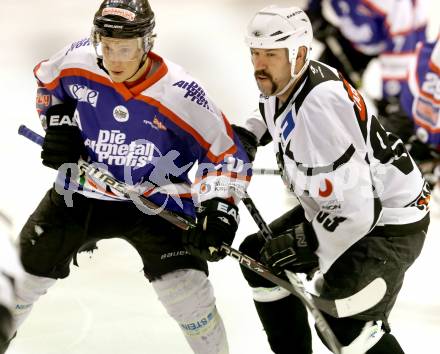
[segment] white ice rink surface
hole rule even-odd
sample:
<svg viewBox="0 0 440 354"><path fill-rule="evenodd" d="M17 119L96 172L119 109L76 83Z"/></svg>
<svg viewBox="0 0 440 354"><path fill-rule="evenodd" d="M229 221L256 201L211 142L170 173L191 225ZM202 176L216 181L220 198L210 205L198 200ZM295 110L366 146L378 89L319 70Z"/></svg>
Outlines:
<svg viewBox="0 0 440 354"><path fill-rule="evenodd" d="M36 304L32 314L21 328L8 353L13 354L187 354L191 352L177 326L167 315L156 298L152 288L143 277L141 261L136 252L124 241L111 240L98 243L99 249L90 259L87 255L79 255L80 268L72 266L71 277L59 282ZM23 123L41 132L34 108L35 84L32 73L33 66L65 45L89 34L93 14L100 0L66 0L60 1L38 0L0 0L0 62L1 144L0 205L14 220L17 233L53 181L54 173L40 164L38 147L15 134L18 126ZM243 0L150 0L157 17L157 38L155 51L185 67L203 82L231 122L240 123L256 104L257 96L248 51L243 42L243 35L247 22L255 11L277 1ZM393 331L408 354L437 354L440 331L439 238L440 222L438 216L433 219L422 255L408 272L405 283L391 317ZM219 309L227 329L231 354L262 354L270 351L252 303L251 295L234 260L226 259L210 266ZM285 212L293 202L286 193L280 180L272 176L254 176L249 192L268 222ZM241 207L242 222L233 246L237 247L243 238L257 229L245 209ZM433 17L430 25L431 33L440 27L440 3L432 0L431 11ZM269 149L262 151L256 162L257 167L272 167L276 166ZM368 84L369 91L374 95L378 74L373 66ZM329 353L316 339L314 349L317 354ZM277 4L288 5L300 2L279 0Z"/></svg>

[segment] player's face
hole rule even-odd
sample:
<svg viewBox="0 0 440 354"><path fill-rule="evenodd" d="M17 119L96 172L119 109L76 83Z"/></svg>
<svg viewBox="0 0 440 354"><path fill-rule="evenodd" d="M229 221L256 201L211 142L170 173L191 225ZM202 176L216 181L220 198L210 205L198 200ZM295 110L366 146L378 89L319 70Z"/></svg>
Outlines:
<svg viewBox="0 0 440 354"><path fill-rule="evenodd" d="M121 39L105 37L101 37L101 42L103 63L113 82L123 82L132 77L137 71L143 55L143 50L141 46L139 38L125 39Z"/></svg>
<svg viewBox="0 0 440 354"><path fill-rule="evenodd" d="M282 90L289 82L291 77L291 65L288 59L288 54L286 49L260 49L252 48L251 51L252 62L254 67L254 75L259 89L264 96L271 96Z"/></svg>

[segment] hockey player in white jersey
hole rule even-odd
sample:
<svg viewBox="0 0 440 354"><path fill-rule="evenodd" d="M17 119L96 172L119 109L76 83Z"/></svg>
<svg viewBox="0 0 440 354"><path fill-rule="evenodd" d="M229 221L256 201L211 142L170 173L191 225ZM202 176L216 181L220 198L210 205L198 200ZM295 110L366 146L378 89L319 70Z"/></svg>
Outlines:
<svg viewBox="0 0 440 354"><path fill-rule="evenodd" d="M272 225L276 237L265 242L258 234L248 236L240 247L242 251L261 260L281 275L284 269L308 273L318 264L323 276L323 283L319 293L326 298L345 298L359 291L377 277L383 278L387 286L386 294L377 305L357 315L339 319L326 315L329 324L342 345L346 346L355 341L364 326L371 321L383 329L384 334L366 344L362 352L388 354L403 353L402 349L390 331L388 317L402 284L405 272L418 256L422 248L429 223L429 190L417 167L398 138L384 130L359 93L332 67L309 59L313 34L309 19L300 8L265 7L253 17L247 28L246 42L250 49L256 82L261 93L258 114L248 120L245 128L260 145L272 141L284 181L298 199L300 206L275 221ZM253 290L255 304L272 349L276 353L312 353L306 313L290 294L243 269L244 274ZM252 145L249 137L244 136L247 145Z"/></svg>
<svg viewBox="0 0 440 354"><path fill-rule="evenodd" d="M21 257L26 273L23 290L19 293L14 316L16 326L20 325L29 314L33 305L58 279L67 277L76 253L95 241L116 237L123 238L133 246L141 257L145 276L151 283L160 301L181 329L194 354L224 354L229 352L224 325L217 309L213 289L209 280L206 258L215 260L225 256L217 252L209 252L208 248L218 249L224 242L231 244L238 226L238 202L250 179L247 173L234 169L233 164L240 166L248 162L246 154L225 116L211 99L201 84L182 68L153 52L155 16L147 0L105 0L94 15L92 35L69 45L36 66L34 73L38 83L37 110L46 132L41 155L43 164L58 171L58 178L24 226L20 234ZM135 198L90 175L66 178L66 163L76 165L80 157L103 168L113 177L135 188L144 197L166 211L197 219L197 228L186 232L157 215L157 210L138 210ZM200 166L194 182L188 178L188 171L196 162ZM196 204L204 208L196 212Z"/></svg>
<svg viewBox="0 0 440 354"><path fill-rule="evenodd" d="M11 242L12 226L12 221L0 209L0 354L3 354L7 348L8 343L11 331L13 327L13 320L12 315L14 304L16 291L20 287L22 279L23 273L22 267L19 261L18 254L16 249Z"/></svg>

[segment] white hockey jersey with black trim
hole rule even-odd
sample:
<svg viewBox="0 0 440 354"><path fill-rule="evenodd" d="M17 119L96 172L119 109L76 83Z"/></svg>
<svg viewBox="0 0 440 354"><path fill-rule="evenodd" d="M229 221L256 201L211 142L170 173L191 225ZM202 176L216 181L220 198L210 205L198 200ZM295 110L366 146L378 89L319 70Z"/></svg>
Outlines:
<svg viewBox="0 0 440 354"><path fill-rule="evenodd" d="M272 138L277 157L285 182L298 198L305 211L306 218L311 221L320 245L316 252L319 257L321 271L326 272L338 257L377 225L393 224L402 225L416 222L424 218L428 211L429 193L422 176L400 139L385 131L366 105L361 95L332 68L320 62L311 61L309 68L301 78L294 91L284 105L280 109L277 97L260 97L260 112L262 116L249 118L246 125L263 143Z"/></svg>

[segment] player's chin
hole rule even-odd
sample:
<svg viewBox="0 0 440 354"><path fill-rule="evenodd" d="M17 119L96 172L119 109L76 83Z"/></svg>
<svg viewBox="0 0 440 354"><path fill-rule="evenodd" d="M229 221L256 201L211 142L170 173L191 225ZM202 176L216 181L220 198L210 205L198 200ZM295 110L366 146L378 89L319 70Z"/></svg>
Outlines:
<svg viewBox="0 0 440 354"><path fill-rule="evenodd" d="M259 80L257 80L257 85L260 91L263 95L268 96L272 94L273 92L273 85L266 80L263 80L266 82L263 82Z"/></svg>
<svg viewBox="0 0 440 354"><path fill-rule="evenodd" d="M123 82L129 77L123 72L116 72L110 71L109 74L112 81L118 83Z"/></svg>

